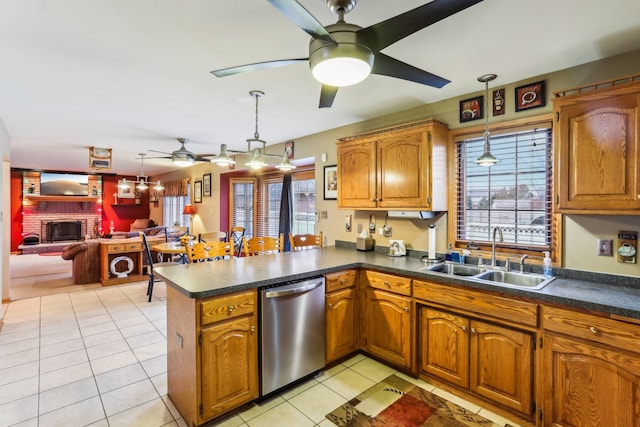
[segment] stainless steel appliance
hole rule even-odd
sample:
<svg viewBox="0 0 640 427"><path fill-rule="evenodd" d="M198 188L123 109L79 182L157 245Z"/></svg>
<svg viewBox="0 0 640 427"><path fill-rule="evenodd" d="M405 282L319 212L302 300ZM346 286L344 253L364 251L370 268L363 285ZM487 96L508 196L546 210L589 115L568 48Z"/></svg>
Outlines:
<svg viewBox="0 0 640 427"><path fill-rule="evenodd" d="M325 279L321 277L261 290L261 396L264 396L280 388L321 369L325 364Z"/></svg>

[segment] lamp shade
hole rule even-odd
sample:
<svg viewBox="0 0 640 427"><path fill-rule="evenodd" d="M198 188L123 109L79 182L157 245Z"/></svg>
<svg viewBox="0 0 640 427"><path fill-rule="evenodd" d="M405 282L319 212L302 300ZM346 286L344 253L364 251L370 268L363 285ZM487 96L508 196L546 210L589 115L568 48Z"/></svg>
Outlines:
<svg viewBox="0 0 640 427"><path fill-rule="evenodd" d="M186 204L184 207L183 214L186 215L193 215L195 214L195 210L194 206L190 204Z"/></svg>

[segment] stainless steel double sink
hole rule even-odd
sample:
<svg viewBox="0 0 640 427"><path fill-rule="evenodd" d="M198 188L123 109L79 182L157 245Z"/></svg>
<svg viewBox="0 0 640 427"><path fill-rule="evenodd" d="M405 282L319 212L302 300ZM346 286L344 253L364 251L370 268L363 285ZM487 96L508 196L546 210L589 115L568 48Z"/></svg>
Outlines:
<svg viewBox="0 0 640 427"><path fill-rule="evenodd" d="M499 286L514 288L522 288L536 290L542 289L556 277L546 278L542 275L533 273L524 273L494 269L487 267L482 267L451 263L445 262L426 267L427 270L435 272L443 273L448 275L465 277L470 280L478 281L488 283Z"/></svg>

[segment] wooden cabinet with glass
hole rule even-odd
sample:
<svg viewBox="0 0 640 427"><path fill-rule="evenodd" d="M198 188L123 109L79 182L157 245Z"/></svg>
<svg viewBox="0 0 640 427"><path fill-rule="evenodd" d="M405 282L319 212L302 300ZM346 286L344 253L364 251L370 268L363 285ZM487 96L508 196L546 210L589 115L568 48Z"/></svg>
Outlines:
<svg viewBox="0 0 640 427"><path fill-rule="evenodd" d="M543 426L599 426L604 425L616 427L637 426L640 419L639 391L640 387L640 351L637 346L640 327L637 319L613 319L609 316L545 306L543 310L544 338L543 385L544 404L543 409Z"/></svg>
<svg viewBox="0 0 640 427"><path fill-rule="evenodd" d="M188 425L201 425L258 397L258 361L257 294L255 290L243 291L205 299L192 299L182 294L171 286L167 286L167 340L168 394Z"/></svg>
<svg viewBox="0 0 640 427"><path fill-rule="evenodd" d="M556 93L554 104L554 211L558 213L636 215L640 206L640 120L640 82L612 85L605 83L598 86L573 89Z"/></svg>
<svg viewBox="0 0 640 427"><path fill-rule="evenodd" d="M326 360L327 364L353 353L358 350L358 307L357 270L353 269L329 274L325 276L326 282Z"/></svg>
<svg viewBox="0 0 640 427"><path fill-rule="evenodd" d="M363 317L363 349L369 353L379 357L398 367L413 371L413 324L411 290L411 279L373 271L364 271L365 279Z"/></svg>
<svg viewBox="0 0 640 427"><path fill-rule="evenodd" d="M414 280L414 294L417 304L419 332L418 341L418 371L426 380L438 378L480 397L521 414L525 419L532 420L534 407L534 340L537 321L537 304L514 300L495 295L417 280Z"/></svg>
<svg viewBox="0 0 640 427"><path fill-rule="evenodd" d="M438 211L447 211L447 150L448 130L447 126L434 120L426 120L340 139L337 147L338 197L338 208L367 209L416 209Z"/></svg>

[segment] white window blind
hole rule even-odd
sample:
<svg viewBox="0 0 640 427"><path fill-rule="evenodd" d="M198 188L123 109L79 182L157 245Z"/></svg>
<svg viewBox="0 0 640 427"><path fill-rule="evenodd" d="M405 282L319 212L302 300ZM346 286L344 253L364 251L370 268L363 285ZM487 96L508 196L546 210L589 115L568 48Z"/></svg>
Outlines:
<svg viewBox="0 0 640 427"><path fill-rule="evenodd" d="M186 195L163 196L163 225L170 226L176 225L183 226L189 226L190 220L189 216L183 214L185 204L188 204L190 200L190 185L186 183Z"/></svg>
<svg viewBox="0 0 640 427"><path fill-rule="evenodd" d="M493 167L484 167L476 164L476 159L482 155L484 141L482 137L464 139L456 143L456 245L461 246L471 243L486 243L492 240L491 232L496 225L502 228L504 236L504 242L502 246L536 251L549 250L551 245L551 184L552 180L551 143L551 124L548 126L504 132L490 137L491 153L500 161Z"/></svg>
<svg viewBox="0 0 640 427"><path fill-rule="evenodd" d="M254 180L231 180L231 202L230 206L231 212L231 226L239 226L245 228L245 236L250 237L254 236L255 207L254 198L256 184Z"/></svg>

